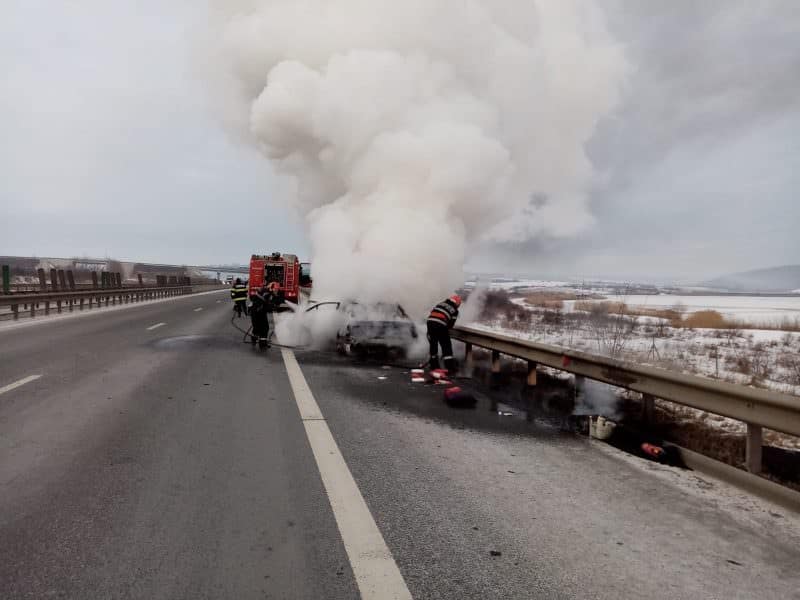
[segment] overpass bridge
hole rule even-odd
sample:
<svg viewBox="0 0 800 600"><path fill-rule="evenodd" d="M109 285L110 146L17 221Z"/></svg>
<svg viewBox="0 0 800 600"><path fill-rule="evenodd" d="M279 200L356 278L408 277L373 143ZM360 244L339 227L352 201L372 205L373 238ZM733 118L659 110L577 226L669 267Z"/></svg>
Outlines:
<svg viewBox="0 0 800 600"><path fill-rule="evenodd" d="M229 274L231 273L249 275L249 266L245 265L232 266L218 265L208 265L204 266L196 266L191 268L210 273L224 273Z"/></svg>
<svg viewBox="0 0 800 600"><path fill-rule="evenodd" d="M407 369L357 363L328 352L274 347L264 353L254 352L230 324L231 310L224 291L0 326L0 596L4 598L454 598L797 598L800 587L800 524L797 513L749 495L711 477L643 461L575 435L547 420L519 418L514 409L488 410L509 391L485 388L477 381L462 382L480 398L477 410L453 410L442 403L438 387L411 384ZM470 343L486 343L473 332Z"/></svg>

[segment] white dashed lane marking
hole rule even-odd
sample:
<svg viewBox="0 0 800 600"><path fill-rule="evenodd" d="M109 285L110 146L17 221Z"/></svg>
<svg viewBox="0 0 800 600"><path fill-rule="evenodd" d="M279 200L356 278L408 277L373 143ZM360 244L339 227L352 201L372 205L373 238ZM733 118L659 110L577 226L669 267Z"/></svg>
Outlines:
<svg viewBox="0 0 800 600"><path fill-rule="evenodd" d="M0 395L6 393L38 379L42 377L41 373L34 375L30 375L12 383L2 387L0 387Z"/></svg>

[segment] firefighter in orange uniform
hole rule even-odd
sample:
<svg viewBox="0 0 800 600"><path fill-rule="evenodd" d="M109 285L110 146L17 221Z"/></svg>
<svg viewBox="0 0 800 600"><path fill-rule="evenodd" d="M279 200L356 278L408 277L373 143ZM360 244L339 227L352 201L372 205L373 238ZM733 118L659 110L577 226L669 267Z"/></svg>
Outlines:
<svg viewBox="0 0 800 600"><path fill-rule="evenodd" d="M430 343L430 359L429 366L431 370L440 368L438 350L441 346L444 367L452 374L456 374L456 366L449 331L454 325L458 317L458 311L463 299L458 295L454 295L434 306L427 319L427 336Z"/></svg>

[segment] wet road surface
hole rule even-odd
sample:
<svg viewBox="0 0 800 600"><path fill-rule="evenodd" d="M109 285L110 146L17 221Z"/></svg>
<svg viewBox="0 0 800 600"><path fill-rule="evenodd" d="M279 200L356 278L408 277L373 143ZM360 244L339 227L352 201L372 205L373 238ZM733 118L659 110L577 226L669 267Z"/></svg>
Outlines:
<svg viewBox="0 0 800 600"><path fill-rule="evenodd" d="M474 387L480 398L475 410L453 410L442 402L442 389L411 383L406 369L363 364L325 352L292 352L319 415L304 415L296 375L290 380L282 351L254 352L229 325L230 307L224 294L190 298L80 319L49 322L0 332L0 391L0 425L0 598L335 598L402 597L402 588L369 589L369 573L396 566L403 587L415 598L800 598L800 522L796 516L701 475L643 462L539 420L532 422L491 412L485 388ZM387 556L367 556L357 548L385 542ZM320 453L326 429L334 442ZM380 539L370 537L370 521Z"/></svg>

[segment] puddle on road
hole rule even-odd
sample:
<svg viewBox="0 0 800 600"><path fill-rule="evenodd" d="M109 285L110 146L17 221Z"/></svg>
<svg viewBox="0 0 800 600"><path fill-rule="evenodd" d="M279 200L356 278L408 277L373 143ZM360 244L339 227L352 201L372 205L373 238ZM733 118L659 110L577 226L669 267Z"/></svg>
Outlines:
<svg viewBox="0 0 800 600"><path fill-rule="evenodd" d="M589 415L602 414L623 425L608 442L611 446L648 461L654 460L641 451L643 441L660 446L664 440L675 441L671 423L663 423L659 426L641 424L641 407L637 398L616 397L613 386L587 380L580 392L576 391L574 382L540 371L536 388L531 389L526 386L527 364L504 363L501 373L492 375L489 361L476 360L472 378L457 378L454 383L473 394L478 400L474 408L448 406L444 400L444 386L412 383L410 370L416 365L390 366L376 361L359 361L322 352L307 351L302 353L302 368L340 371L332 378L325 377L329 387L368 406L373 410L404 416L408 419L435 422L451 428L520 436L571 438L576 434L589 435ZM764 466L781 481L800 482L800 453L764 446ZM674 455L669 455L659 463L682 466ZM744 451L742 438L742 459Z"/></svg>
<svg viewBox="0 0 800 600"><path fill-rule="evenodd" d="M239 345L229 338L209 335L186 335L163 338L154 341L150 343L156 350L181 351L203 349L216 349L223 348L228 349Z"/></svg>
<svg viewBox="0 0 800 600"><path fill-rule="evenodd" d="M450 406L445 402L444 391L447 386L411 382L412 364L387 366L384 362L362 361L315 351L303 351L301 361L304 369L317 367L343 372L329 381L345 395L357 399L377 411L384 411L430 422L434 421L459 429L519 435L555 435L575 432L580 426L571 414L574 404L574 390L565 386L563 381L548 382L543 376L536 392L532 395L513 374L492 383L482 376L489 371L477 368L472 378L457 378L453 383L476 397L477 402L474 407Z"/></svg>

